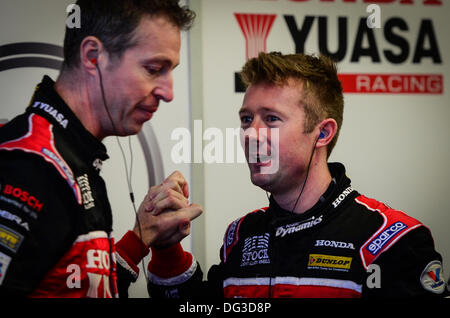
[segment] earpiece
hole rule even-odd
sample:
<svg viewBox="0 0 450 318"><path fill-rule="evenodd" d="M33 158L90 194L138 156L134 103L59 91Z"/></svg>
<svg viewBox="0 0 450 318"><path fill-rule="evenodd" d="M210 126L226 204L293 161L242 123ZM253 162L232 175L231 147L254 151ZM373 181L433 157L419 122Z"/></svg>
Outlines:
<svg viewBox="0 0 450 318"><path fill-rule="evenodd" d="M321 130L319 137L319 139L322 139L328 136L328 132L325 130Z"/></svg>
<svg viewBox="0 0 450 318"><path fill-rule="evenodd" d="M88 56L87 56L90 61L94 64L97 65L98 61L98 53L95 49L95 51L92 51L88 52Z"/></svg>

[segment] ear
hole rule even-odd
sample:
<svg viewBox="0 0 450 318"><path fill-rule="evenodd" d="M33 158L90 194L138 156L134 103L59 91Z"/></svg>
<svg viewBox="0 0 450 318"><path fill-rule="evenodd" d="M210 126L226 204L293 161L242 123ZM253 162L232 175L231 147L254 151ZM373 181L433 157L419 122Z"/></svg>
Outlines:
<svg viewBox="0 0 450 318"><path fill-rule="evenodd" d="M87 36L89 37L84 38L80 46L80 58L82 67L85 71L91 75L96 75L97 70L96 68L96 64L99 64L102 58L103 46L102 42L96 37L92 36Z"/></svg>
<svg viewBox="0 0 450 318"><path fill-rule="evenodd" d="M328 145L335 136L337 132L337 127L338 129L337 123L334 119L330 118L327 118L317 125L319 132L317 136L318 136L317 146L318 148L323 147ZM323 133L323 138L319 138L319 137L322 131Z"/></svg>

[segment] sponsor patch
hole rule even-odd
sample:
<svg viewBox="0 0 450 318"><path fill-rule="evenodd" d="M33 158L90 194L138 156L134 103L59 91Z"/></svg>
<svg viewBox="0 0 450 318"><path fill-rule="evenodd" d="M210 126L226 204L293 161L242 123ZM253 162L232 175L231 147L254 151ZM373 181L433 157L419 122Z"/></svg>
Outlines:
<svg viewBox="0 0 450 318"><path fill-rule="evenodd" d="M425 268L420 277L420 281L424 289L436 294L440 294L444 292L445 288L445 284L442 265L440 261L435 260L429 263Z"/></svg>
<svg viewBox="0 0 450 318"><path fill-rule="evenodd" d="M14 222L28 231L29 231L29 227L28 223L23 221L20 217L14 214L4 210L0 209L0 218L1 218Z"/></svg>
<svg viewBox="0 0 450 318"><path fill-rule="evenodd" d="M89 182L88 176L89 175L85 174L77 178L77 182L80 188L82 196L82 200L85 211L92 208L96 206L95 205L93 196Z"/></svg>
<svg viewBox="0 0 450 318"><path fill-rule="evenodd" d="M276 229L276 233L275 236L278 237L284 237L284 236L289 234L296 233L303 230L308 229L317 225L321 223L323 219L322 215L316 218L312 217L312 218L305 221L293 223L291 224L281 226Z"/></svg>
<svg viewBox="0 0 450 318"><path fill-rule="evenodd" d="M37 212L41 211L43 207L43 203L28 191L24 190L19 187L14 186L9 184L6 184L3 186L0 185L1 193L8 197L13 198L22 202L28 206L30 208Z"/></svg>
<svg viewBox="0 0 450 318"><path fill-rule="evenodd" d="M238 240L237 230L241 221L241 219L237 219L231 224L229 226L225 234L224 238L223 259L225 263L227 259L227 258L233 247L237 242Z"/></svg>
<svg viewBox="0 0 450 318"><path fill-rule="evenodd" d="M37 108L43 110L54 118L63 128L67 128L69 122L68 121L63 114L58 112L53 106L48 105L48 104L37 101L35 101L35 102L32 106L33 108Z"/></svg>
<svg viewBox="0 0 450 318"><path fill-rule="evenodd" d="M9 264L11 260L11 257L0 252L0 286L1 286L5 277Z"/></svg>
<svg viewBox="0 0 450 318"><path fill-rule="evenodd" d="M268 253L268 249L270 234L266 233L263 235L249 237L244 240L244 246L242 252L242 256L241 267L246 266L250 266L260 264L269 264L270 262Z"/></svg>
<svg viewBox="0 0 450 318"><path fill-rule="evenodd" d="M21 210L27 214L34 219L36 219L38 218L38 214L30 209L27 205L20 203L15 200L5 197L7 196L0 195L0 201L4 202L16 208Z"/></svg>
<svg viewBox="0 0 450 318"><path fill-rule="evenodd" d="M343 242L339 241L327 240L316 240L315 246L321 246L335 248L347 249L351 249L354 250L355 248L353 243Z"/></svg>
<svg viewBox="0 0 450 318"><path fill-rule="evenodd" d="M399 221L394 223L382 232L370 242L366 248L368 252L372 254L372 255L376 255L387 243L399 233L405 229L409 227L408 226L402 222Z"/></svg>
<svg viewBox="0 0 450 318"><path fill-rule="evenodd" d="M20 234L5 226L0 224L0 245L1 245L12 251L16 253L21 244L23 240L23 236Z"/></svg>
<svg viewBox="0 0 450 318"><path fill-rule="evenodd" d="M308 258L308 269L336 270L337 271L348 271L351 266L352 258L348 257L328 255L318 254L310 254Z"/></svg>
<svg viewBox="0 0 450 318"><path fill-rule="evenodd" d="M336 208L337 208L342 201L351 193L355 190L350 186L351 187L346 188L332 203L333 207Z"/></svg>
<svg viewBox="0 0 450 318"><path fill-rule="evenodd" d="M226 234L226 246L227 248L233 244L235 240L235 235L237 226L240 220L236 220L230 225L228 230Z"/></svg>

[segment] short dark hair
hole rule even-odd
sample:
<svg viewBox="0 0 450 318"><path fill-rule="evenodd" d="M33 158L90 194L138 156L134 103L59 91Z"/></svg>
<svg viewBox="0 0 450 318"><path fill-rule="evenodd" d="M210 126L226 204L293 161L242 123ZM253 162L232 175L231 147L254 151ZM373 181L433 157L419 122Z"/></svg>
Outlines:
<svg viewBox="0 0 450 318"><path fill-rule="evenodd" d="M79 0L75 3L81 8L81 28L72 28L66 27L64 42L64 59L63 68L72 68L78 66L80 62L79 50L83 39L89 36L94 36L101 40L108 53L113 56L120 59L124 52L137 44L133 34L140 22L142 17L146 15L151 17L162 16L166 18L181 30L187 30L191 27L195 17L195 13L186 6L182 7L179 4L179 0Z"/></svg>

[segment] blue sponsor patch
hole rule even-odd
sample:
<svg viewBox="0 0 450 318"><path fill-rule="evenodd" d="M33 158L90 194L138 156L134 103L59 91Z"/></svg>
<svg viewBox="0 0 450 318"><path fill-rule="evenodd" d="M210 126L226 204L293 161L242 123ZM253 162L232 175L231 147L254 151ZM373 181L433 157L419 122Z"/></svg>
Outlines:
<svg viewBox="0 0 450 318"><path fill-rule="evenodd" d="M407 225L399 221L393 224L383 231L375 238L370 242L366 248L368 252L372 254L372 255L376 255L389 241L399 233L408 227Z"/></svg>

